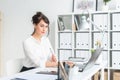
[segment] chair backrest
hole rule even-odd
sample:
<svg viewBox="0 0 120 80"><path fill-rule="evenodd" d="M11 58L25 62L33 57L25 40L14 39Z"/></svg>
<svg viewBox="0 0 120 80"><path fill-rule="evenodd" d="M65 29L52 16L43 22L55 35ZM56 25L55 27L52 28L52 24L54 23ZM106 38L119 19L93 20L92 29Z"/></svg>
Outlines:
<svg viewBox="0 0 120 80"><path fill-rule="evenodd" d="M24 59L20 58L16 58L18 59L9 60L6 65L6 71L7 75L10 75L20 72L21 69L23 65L22 64L22 60Z"/></svg>

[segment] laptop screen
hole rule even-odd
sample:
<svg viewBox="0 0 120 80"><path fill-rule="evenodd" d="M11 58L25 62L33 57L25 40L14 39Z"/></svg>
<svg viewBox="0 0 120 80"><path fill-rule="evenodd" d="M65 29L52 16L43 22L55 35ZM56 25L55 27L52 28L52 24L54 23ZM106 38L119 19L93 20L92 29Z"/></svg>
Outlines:
<svg viewBox="0 0 120 80"><path fill-rule="evenodd" d="M104 48L99 48L95 49L96 50L92 53L91 57L86 64L83 65L79 65L80 69L79 67L81 73L84 69L85 70L91 68L95 63L101 53L103 49ZM59 62L59 70L58 74L59 78L62 78L64 80L68 80L68 75L69 67L65 65L64 64L63 62Z"/></svg>
<svg viewBox="0 0 120 80"><path fill-rule="evenodd" d="M95 63L101 53L103 49L104 48L99 48L95 49L95 50L92 54L90 59L89 60L85 65L83 68L83 70L86 69L84 70L91 68Z"/></svg>

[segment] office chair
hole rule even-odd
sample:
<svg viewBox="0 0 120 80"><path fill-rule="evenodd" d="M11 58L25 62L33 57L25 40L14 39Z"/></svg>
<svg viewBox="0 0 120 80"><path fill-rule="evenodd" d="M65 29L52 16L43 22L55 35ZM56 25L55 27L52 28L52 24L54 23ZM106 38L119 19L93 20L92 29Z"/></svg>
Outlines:
<svg viewBox="0 0 120 80"><path fill-rule="evenodd" d="M21 69L23 65L22 66L22 62L23 58L16 58L18 59L13 59L8 61L6 65L6 71L7 75L12 75L20 72Z"/></svg>

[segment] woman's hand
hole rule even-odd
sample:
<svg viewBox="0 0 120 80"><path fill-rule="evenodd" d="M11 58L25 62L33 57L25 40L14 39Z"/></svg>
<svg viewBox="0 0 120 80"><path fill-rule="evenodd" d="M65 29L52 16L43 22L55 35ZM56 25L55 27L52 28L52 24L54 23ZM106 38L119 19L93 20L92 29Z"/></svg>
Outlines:
<svg viewBox="0 0 120 80"><path fill-rule="evenodd" d="M73 67L75 64L71 61L66 61L65 63L69 65L71 67Z"/></svg>
<svg viewBox="0 0 120 80"><path fill-rule="evenodd" d="M56 57L53 53L51 59L53 62L57 62L57 61Z"/></svg>
<svg viewBox="0 0 120 80"><path fill-rule="evenodd" d="M55 55L53 53L50 59L50 61L49 59L46 63L46 67L57 67L58 63Z"/></svg>
<svg viewBox="0 0 120 80"><path fill-rule="evenodd" d="M57 67L58 66L58 62L48 61L46 63L46 67Z"/></svg>

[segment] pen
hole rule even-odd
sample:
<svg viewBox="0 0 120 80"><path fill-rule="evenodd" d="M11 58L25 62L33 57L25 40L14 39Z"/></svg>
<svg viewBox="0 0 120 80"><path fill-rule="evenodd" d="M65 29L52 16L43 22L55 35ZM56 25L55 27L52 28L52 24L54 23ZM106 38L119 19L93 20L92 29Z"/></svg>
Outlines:
<svg viewBox="0 0 120 80"><path fill-rule="evenodd" d="M50 48L50 51L52 55L52 60L56 62L57 60L55 55L53 49Z"/></svg>
<svg viewBox="0 0 120 80"><path fill-rule="evenodd" d="M50 51L52 55L54 52L50 47Z"/></svg>

